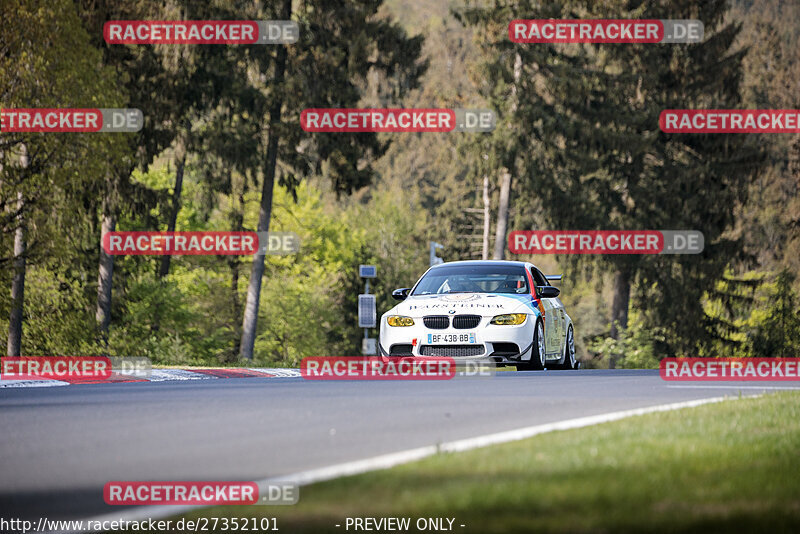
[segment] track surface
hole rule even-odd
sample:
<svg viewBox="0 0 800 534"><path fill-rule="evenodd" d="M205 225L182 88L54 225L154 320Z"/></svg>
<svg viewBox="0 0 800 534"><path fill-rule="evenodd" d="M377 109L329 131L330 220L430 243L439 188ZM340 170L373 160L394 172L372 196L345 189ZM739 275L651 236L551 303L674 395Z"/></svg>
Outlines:
<svg viewBox="0 0 800 534"><path fill-rule="evenodd" d="M407 449L533 425L629 409L725 395L749 395L793 387L792 383L717 382L708 384L663 382L656 371L616 371L501 372L493 378L427 382L401 381L306 381L300 378L267 379L255 378L178 382L81 385L0 390L0 516L32 519L86 518L120 510L103 504L103 484L112 480L256 480Z"/></svg>

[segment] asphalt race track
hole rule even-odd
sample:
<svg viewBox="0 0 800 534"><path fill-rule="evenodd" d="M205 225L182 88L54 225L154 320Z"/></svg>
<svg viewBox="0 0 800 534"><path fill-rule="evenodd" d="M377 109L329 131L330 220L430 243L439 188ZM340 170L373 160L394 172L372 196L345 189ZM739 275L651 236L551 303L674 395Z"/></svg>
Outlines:
<svg viewBox="0 0 800 534"><path fill-rule="evenodd" d="M723 396L751 395L799 387L790 382L664 382L655 371L549 371L541 372L501 372L492 378L432 381L307 381L301 378L249 378L175 382L78 385L60 387L0 389L0 516L30 519L88 518L121 510L103 503L103 485L112 480L257 480L423 446L539 424L656 405Z"/></svg>

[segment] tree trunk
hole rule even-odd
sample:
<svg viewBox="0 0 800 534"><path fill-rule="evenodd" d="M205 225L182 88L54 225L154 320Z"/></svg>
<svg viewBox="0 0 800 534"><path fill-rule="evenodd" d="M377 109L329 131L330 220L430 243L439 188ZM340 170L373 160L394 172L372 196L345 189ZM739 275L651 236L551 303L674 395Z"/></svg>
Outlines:
<svg viewBox="0 0 800 534"><path fill-rule="evenodd" d="M258 226L258 232L267 232L269 228L276 167L278 144L278 136L276 132L280 119L283 98L278 94L269 111L269 137L264 172ZM256 254L253 259L242 326L242 339L240 349L240 356L245 359L252 360L256 333L261 284L264 271L264 255ZM272 86L276 87L281 92L287 60L287 51L286 46L280 46L277 51L275 74ZM291 0L284 0L281 19L289 20L291 16Z"/></svg>
<svg viewBox="0 0 800 534"><path fill-rule="evenodd" d="M11 307L7 348L7 357L21 356L21 345L24 307L24 292L26 269L26 223L24 217L24 199L22 193L18 193L17 198L18 202L17 207L18 211L14 242L14 256L13 265L14 273L11 291ZM20 165L24 170L28 165L28 159L26 148L23 144L20 159Z"/></svg>
<svg viewBox="0 0 800 534"><path fill-rule="evenodd" d="M241 349L241 329L239 328L241 317L241 304L238 292L239 278L239 264L236 256L231 256L229 263L231 271L231 294L233 313L233 323L235 326L234 337L234 344L232 354L235 360L235 355L239 354Z"/></svg>
<svg viewBox="0 0 800 534"><path fill-rule="evenodd" d="M501 172L501 187L494 247L493 259L498 260L504 259L504 254L506 246L506 238L508 223L508 215L512 181L511 169L504 167ZM521 56L518 52L515 56L513 71L514 82L511 88L511 95L510 114L513 118L517 110L518 106L517 84L521 76L522 64L522 60Z"/></svg>
<svg viewBox="0 0 800 534"><path fill-rule="evenodd" d="M501 180L500 198L499 201L497 223L495 238L493 259L498 260L504 259L504 254L506 246L506 237L508 221L508 214L511 185L511 173L504 169Z"/></svg>
<svg viewBox="0 0 800 534"><path fill-rule="evenodd" d="M482 260L487 260L489 257L490 235L490 207L489 184L489 179L488 175L484 175L483 180L483 201L484 211L482 253Z"/></svg>
<svg viewBox="0 0 800 534"><path fill-rule="evenodd" d="M628 325L628 317L631 277L631 272L628 266L618 267L614 274L614 283L613 288L611 337L614 339L619 339L620 331L626 329ZM609 363L609 368L615 368L616 358L612 357Z"/></svg>
<svg viewBox="0 0 800 534"><path fill-rule="evenodd" d="M172 204L167 227L167 231L175 232L177 217L181 207L181 198L186 156L185 142L183 138L179 137L175 152L176 175L172 198ZM162 255L157 274L157 279L160 283L169 273L171 261L171 255ZM157 304L153 314L153 322L151 326L151 332L157 332L160 330L161 308L160 304Z"/></svg>
<svg viewBox="0 0 800 534"><path fill-rule="evenodd" d="M171 232L175 231L177 218L181 205L181 199L182 187L186 157L185 141L179 137L175 152L176 173L175 180L175 184L172 197L172 203L170 215L168 222L167 231ZM158 273L158 279L160 280L168 275L170 267L171 255L164 255L161 259L160 267Z"/></svg>
<svg viewBox="0 0 800 534"><path fill-rule="evenodd" d="M108 333L111 315L112 285L114 261L114 256L106 253L101 246L98 274L98 284L97 297L96 320L99 331L99 339L105 348L108 346ZM106 198L103 203L103 209L101 229L101 235L115 230L116 224L116 217L111 206L112 202Z"/></svg>
<svg viewBox="0 0 800 534"><path fill-rule="evenodd" d="M240 259L236 256L228 256L228 262L231 274L231 296L232 312L233 316L232 323L235 329L234 334L234 345L231 354L231 359L235 360L240 351L241 345L241 333L242 309L241 302L238 290L240 275ZM244 182L238 196L239 204L237 209L235 205L235 196L232 194L232 207L233 207L231 231L243 231L244 205L245 201L244 196L246 186Z"/></svg>

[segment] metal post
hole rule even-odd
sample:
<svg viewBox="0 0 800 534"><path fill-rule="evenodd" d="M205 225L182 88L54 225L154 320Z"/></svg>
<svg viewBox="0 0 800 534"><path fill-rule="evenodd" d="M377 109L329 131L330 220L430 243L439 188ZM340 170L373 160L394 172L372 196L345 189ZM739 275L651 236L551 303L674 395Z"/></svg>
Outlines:
<svg viewBox="0 0 800 534"><path fill-rule="evenodd" d="M369 280L367 277L365 280L365 294L369 294L369 290L370 288L369 284ZM368 332L369 328L364 328L364 339L368 339L369 337Z"/></svg>

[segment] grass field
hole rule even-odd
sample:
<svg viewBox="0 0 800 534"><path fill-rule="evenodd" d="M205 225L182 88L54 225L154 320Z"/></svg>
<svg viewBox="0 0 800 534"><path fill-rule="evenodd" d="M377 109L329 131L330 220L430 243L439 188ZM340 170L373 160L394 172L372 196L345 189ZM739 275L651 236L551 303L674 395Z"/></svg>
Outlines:
<svg viewBox="0 0 800 534"><path fill-rule="evenodd" d="M800 532L800 394L788 392L751 399L740 399L683 410L652 414L576 430L555 432L508 444L456 454L445 454L388 470L321 483L300 489L300 502L294 506L221 507L202 510L190 517L276 517L280 532L355 532L344 528L346 517L410 517L413 532L417 517L454 518L453 533L556 532L689 532L706 534L712 532Z"/></svg>

